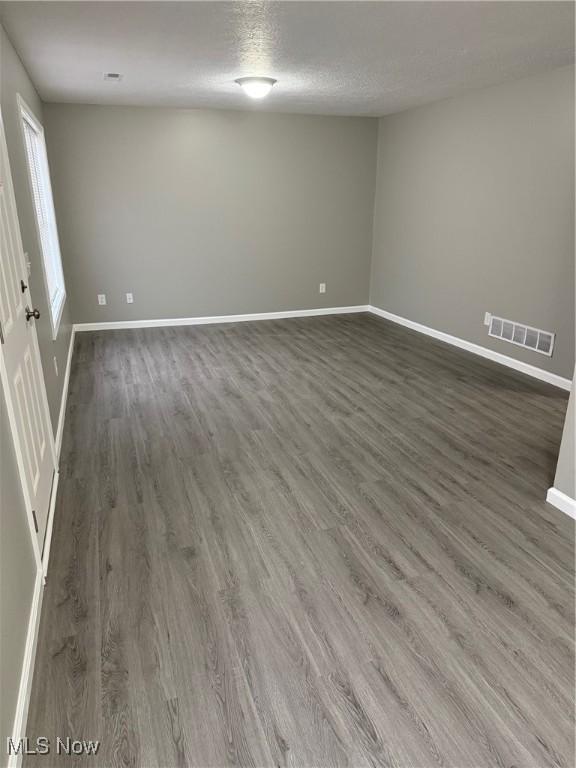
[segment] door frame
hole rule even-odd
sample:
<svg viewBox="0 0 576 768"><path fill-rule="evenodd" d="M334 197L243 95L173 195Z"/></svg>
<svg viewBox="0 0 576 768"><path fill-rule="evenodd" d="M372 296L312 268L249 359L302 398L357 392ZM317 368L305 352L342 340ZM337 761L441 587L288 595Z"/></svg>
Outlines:
<svg viewBox="0 0 576 768"><path fill-rule="evenodd" d="M3 343L0 343L0 377L7 409L11 437L15 452L20 484L22 491L37 571L43 571L43 551L45 547L50 519L50 514L54 501L54 496L57 488L58 470L58 462L52 421L48 402L44 372L39 347L36 327L32 331L32 349L38 365L41 382L40 405L48 427L48 448L52 461L52 480L48 512L48 521L41 546L39 542L33 515L33 507L25 481L26 474L21 442L18 433L16 416L9 385L8 374L6 369L3 348ZM4 191L10 195L10 201L16 216L16 221L18 244L22 251L21 256L26 264L26 259L23 249L21 229L16 203L8 154L6 133L2 113L0 108L0 130L6 150L7 169L10 176L10 187Z"/></svg>

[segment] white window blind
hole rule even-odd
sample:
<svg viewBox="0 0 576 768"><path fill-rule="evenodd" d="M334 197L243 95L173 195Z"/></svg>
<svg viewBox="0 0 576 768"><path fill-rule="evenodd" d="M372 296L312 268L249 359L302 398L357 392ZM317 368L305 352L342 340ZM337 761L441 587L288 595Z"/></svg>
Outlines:
<svg viewBox="0 0 576 768"><path fill-rule="evenodd" d="M52 194L46 148L43 129L21 103L21 112L32 194L38 229L54 339L57 332L61 314L66 295L54 206Z"/></svg>

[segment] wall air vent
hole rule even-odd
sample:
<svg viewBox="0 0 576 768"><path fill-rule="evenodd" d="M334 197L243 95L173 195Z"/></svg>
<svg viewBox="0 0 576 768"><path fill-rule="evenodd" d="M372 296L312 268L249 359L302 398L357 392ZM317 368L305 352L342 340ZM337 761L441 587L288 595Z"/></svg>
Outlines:
<svg viewBox="0 0 576 768"><path fill-rule="evenodd" d="M550 332L517 323L503 318L498 317L491 315L490 319L488 332L490 336L521 346L548 356L552 355L554 344L555 334Z"/></svg>
<svg viewBox="0 0 576 768"><path fill-rule="evenodd" d="M114 82L118 82L122 80L122 74L120 73L112 72L108 72L103 75L104 80Z"/></svg>

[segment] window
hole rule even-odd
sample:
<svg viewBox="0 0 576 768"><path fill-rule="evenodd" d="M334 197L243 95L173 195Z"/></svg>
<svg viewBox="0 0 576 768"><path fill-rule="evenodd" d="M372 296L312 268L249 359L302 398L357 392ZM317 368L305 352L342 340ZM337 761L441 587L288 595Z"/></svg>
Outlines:
<svg viewBox="0 0 576 768"><path fill-rule="evenodd" d="M19 97L19 103L31 188L43 265L45 282L49 306L53 340L56 336L66 296L54 206L49 171L47 154L43 128L23 100Z"/></svg>

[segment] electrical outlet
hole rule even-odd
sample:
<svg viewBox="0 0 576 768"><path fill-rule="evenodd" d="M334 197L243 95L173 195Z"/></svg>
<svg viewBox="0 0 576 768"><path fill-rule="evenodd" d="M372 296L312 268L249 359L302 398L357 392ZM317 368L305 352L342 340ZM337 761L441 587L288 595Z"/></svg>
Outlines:
<svg viewBox="0 0 576 768"><path fill-rule="evenodd" d="M129 292L127 293L126 294L126 301L129 305L130 304L134 302L133 294Z"/></svg>
<svg viewBox="0 0 576 768"><path fill-rule="evenodd" d="M326 283L320 283L319 286L319 293L322 294L326 293Z"/></svg>
<svg viewBox="0 0 576 768"><path fill-rule="evenodd" d="M58 364L56 356L53 357L53 362L56 376L58 377L59 375Z"/></svg>
<svg viewBox="0 0 576 768"><path fill-rule="evenodd" d="M484 318L484 324L485 326L489 326L492 318L491 313L487 312L486 311Z"/></svg>
<svg viewBox="0 0 576 768"><path fill-rule="evenodd" d="M104 294L98 294L98 304L102 306L103 306L107 304L106 295Z"/></svg>

